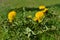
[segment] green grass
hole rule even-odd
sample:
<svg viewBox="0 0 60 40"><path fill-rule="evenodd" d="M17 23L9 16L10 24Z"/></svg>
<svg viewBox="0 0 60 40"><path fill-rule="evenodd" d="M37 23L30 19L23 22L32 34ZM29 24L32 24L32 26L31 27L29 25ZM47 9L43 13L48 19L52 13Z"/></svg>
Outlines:
<svg viewBox="0 0 60 40"><path fill-rule="evenodd" d="M24 0L19 0L19 1L15 0L14 2L12 0L9 1L9 0L7 0L7 2L6 1L4 1L2 3L0 3L1 6L0 7L1 11L0 11L0 40L60 40L60 3L59 0L56 0L55 1L54 0L52 1L52 0L47 0L47 1L45 0L44 1L43 0L41 1L41 0L39 0L37 1L37 0L26 0L24 1ZM32 17L34 17L34 15L38 10L36 8L38 8L38 7L40 4L43 4L46 5L46 7L48 7L49 10L48 10L48 12L43 20L41 23L34 22L32 19L27 18L27 16L32 15ZM14 9L15 11L17 11L17 14L16 17L13 23L11 24L8 23L8 21L7 21L7 15L9 11L10 11L11 9ZM24 10L20 11L20 7L27 7L30 8L31 7L33 9L33 11L29 10L29 11L27 11L26 10L24 11ZM15 9L15 8L17 8ZM17 9L19 9L17 10ZM48 2L49 1L49 2ZM41 2L41 3L40 3ZM23 4L24 3L24 4ZM34 5L33 5L34 4ZM34 9L33 8L34 8ZM35 9L36 9L36 10ZM22 12L23 11L23 12Z"/></svg>

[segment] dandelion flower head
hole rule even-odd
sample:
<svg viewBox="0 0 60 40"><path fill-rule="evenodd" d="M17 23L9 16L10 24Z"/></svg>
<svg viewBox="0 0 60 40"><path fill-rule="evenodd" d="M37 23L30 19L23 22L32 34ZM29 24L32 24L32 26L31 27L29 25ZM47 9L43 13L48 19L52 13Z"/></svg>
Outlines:
<svg viewBox="0 0 60 40"><path fill-rule="evenodd" d="M8 18L9 22L12 22L14 19L16 15L16 12L14 11L12 11L8 13Z"/></svg>

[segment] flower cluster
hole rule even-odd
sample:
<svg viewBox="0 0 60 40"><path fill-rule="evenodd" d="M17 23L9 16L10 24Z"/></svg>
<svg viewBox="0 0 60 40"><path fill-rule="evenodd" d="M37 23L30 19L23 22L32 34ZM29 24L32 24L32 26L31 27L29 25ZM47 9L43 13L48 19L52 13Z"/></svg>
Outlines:
<svg viewBox="0 0 60 40"><path fill-rule="evenodd" d="M34 17L33 18L34 22L35 21L41 22L42 20L45 16L46 11L48 11L48 10L45 6L41 5L43 6L39 6L39 8L41 11L36 12ZM8 19L10 23L12 23L16 15L16 12L14 11L12 11L8 13ZM32 18L31 14L30 16L29 14L28 18Z"/></svg>
<svg viewBox="0 0 60 40"><path fill-rule="evenodd" d="M34 21L42 22L43 17L44 18L46 10L47 11L49 10L44 6L39 6L39 9L42 9L42 11L39 11L35 13Z"/></svg>

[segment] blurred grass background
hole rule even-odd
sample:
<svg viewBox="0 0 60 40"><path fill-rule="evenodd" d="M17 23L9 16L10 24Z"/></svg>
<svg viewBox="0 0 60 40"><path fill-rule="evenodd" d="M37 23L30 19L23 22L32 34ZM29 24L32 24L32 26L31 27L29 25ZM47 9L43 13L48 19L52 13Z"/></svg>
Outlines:
<svg viewBox="0 0 60 40"><path fill-rule="evenodd" d="M44 5L48 6L58 4L60 4L60 0L0 0L0 5L4 7L9 7L13 8L26 7L38 7L40 5Z"/></svg>
<svg viewBox="0 0 60 40"><path fill-rule="evenodd" d="M0 40L60 40L60 27L59 26L60 26L60 0L0 0ZM48 25L43 23L47 23L45 21L42 22L42 25L39 26L37 25L38 23L36 23L31 21L29 21L29 18L28 21L26 21L25 17L29 15L34 15L34 14L36 11L29 11L27 12L26 10L25 12L22 13L22 12L17 13L16 20L15 20L16 22L13 23L13 25L10 26L7 24L7 21L4 21L5 19L7 19L7 15L8 13L11 9L20 8L20 7L38 8L40 5L44 5L47 6L49 8L49 12L51 11L52 12L53 11L53 13L50 14L48 13L48 16L51 16L51 19L48 18L46 17L45 20L49 20L47 21L49 24ZM42 27L45 27L45 25L48 26L48 27L51 26L50 24L52 24L53 25L53 28L52 27L53 31L51 29L46 31L47 31L42 33L42 34L39 33L40 32L40 29L42 29ZM30 31L26 31L26 30L33 30L31 31L32 33L31 35L28 32L30 32ZM51 14L57 15L57 17L56 16L51 16ZM34 33L38 33L38 34L35 35ZM57 29L54 30L54 28L56 28L57 27ZM33 24L36 24L36 25L33 25ZM27 36L30 35L30 37ZM29 25L26 24L28 23ZM23 16L23 14L25 15ZM26 26L28 26L27 28ZM41 28L40 26L42 26ZM34 30L33 28L35 28ZM26 35L25 33L27 33ZM1 16L2 16L2 19ZM34 26L34 27L31 27ZM19 19L19 18L21 18ZM55 19L57 19L55 20ZM21 22L19 23L19 22ZM29 22L31 22L29 23ZM30 25L32 25L30 26ZM25 29L27 29L25 30ZM50 7L50 8L49 7ZM25 14L24 14L25 13ZM22 16L23 16L23 17ZM51 21L50 21L51 20ZM23 24L24 23L24 24ZM25 25L25 26L24 25ZM37 26L38 26L38 27ZM43 29L44 30L44 29ZM26 32L25 31L26 31ZM33 31L33 32L32 31Z"/></svg>

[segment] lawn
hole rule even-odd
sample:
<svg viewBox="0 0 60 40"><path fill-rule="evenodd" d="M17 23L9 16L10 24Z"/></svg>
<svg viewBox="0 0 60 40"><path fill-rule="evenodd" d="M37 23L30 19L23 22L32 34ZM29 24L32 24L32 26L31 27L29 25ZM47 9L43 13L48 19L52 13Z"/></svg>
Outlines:
<svg viewBox="0 0 60 40"><path fill-rule="evenodd" d="M3 0L1 1L0 2L0 40L60 40L60 0ZM48 13L46 13L45 17L42 21L41 23L36 22L34 21L30 18L28 18L29 15L33 16L31 17L33 18L36 12L39 11L38 8L40 5L45 5L48 9ZM15 18L13 23L12 21L12 24L8 23L7 16L8 16L8 12L12 10L12 8L15 12L16 10L16 14L17 13Z"/></svg>

